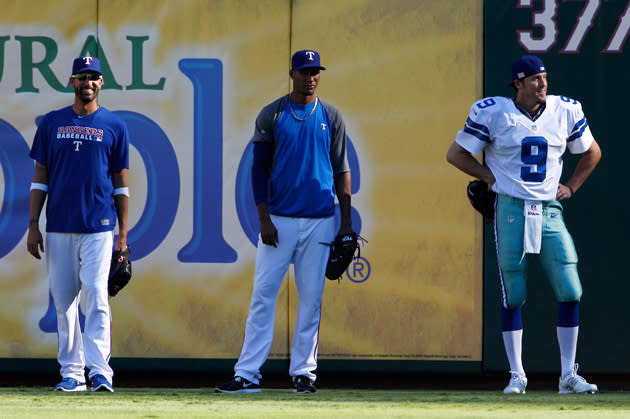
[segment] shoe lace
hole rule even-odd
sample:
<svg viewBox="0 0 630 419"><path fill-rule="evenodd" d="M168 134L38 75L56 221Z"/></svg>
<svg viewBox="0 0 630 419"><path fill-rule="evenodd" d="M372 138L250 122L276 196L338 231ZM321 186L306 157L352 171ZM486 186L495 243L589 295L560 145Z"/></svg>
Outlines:
<svg viewBox="0 0 630 419"><path fill-rule="evenodd" d="M577 371L579 366L576 362L576 364L574 364L573 368L570 374L566 376L566 380L567 382L570 386L574 386L577 384L588 384L586 380L581 376L577 374Z"/></svg>
<svg viewBox="0 0 630 419"><path fill-rule="evenodd" d="M296 378L296 385L302 385L306 386L311 385L311 381L307 377L301 376L300 376Z"/></svg>
<svg viewBox="0 0 630 419"><path fill-rule="evenodd" d="M522 385L525 384L525 376L522 374L518 372L512 371L510 371L511 377L511 383L514 384L518 384Z"/></svg>

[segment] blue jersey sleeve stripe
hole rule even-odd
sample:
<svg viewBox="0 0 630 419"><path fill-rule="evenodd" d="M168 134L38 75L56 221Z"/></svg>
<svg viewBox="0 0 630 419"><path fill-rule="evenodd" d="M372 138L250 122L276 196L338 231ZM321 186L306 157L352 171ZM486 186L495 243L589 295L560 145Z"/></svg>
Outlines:
<svg viewBox="0 0 630 419"><path fill-rule="evenodd" d="M490 137L468 127L465 127L463 131L466 133L474 136L480 140L486 142L490 143Z"/></svg>
<svg viewBox="0 0 630 419"><path fill-rule="evenodd" d="M466 121L466 126L470 126L470 127L478 130L481 131L486 134L489 135L489 129L484 125L477 123L470 119L470 116Z"/></svg>
<svg viewBox="0 0 630 419"><path fill-rule="evenodd" d="M583 118L583 119L577 122L574 127L571 135L568 139L567 141L570 142L575 140L576 139L581 137L584 131L588 125L586 118Z"/></svg>
<svg viewBox="0 0 630 419"><path fill-rule="evenodd" d="M584 117L574 125L572 132L574 132L574 133L579 130L583 130L586 125L588 125L588 123L585 117Z"/></svg>
<svg viewBox="0 0 630 419"><path fill-rule="evenodd" d="M463 130L464 132L474 136L482 141L490 143L489 131L487 127L480 124L476 123L469 118L468 118L466 122L465 126Z"/></svg>

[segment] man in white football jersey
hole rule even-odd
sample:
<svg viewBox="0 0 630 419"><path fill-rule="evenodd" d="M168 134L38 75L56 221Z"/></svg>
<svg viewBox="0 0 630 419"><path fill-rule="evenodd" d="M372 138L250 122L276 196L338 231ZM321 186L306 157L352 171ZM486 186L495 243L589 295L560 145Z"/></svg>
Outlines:
<svg viewBox="0 0 630 419"><path fill-rule="evenodd" d="M508 84L516 90L516 98L488 97L473 104L464 128L459 131L447 154L447 161L464 172L489 184L496 193L494 225L502 293L501 323L505 348L510 367L511 379L503 393L525 393L527 381L521 358L523 328L521 310L526 298L526 281L525 277L526 253L537 254L550 282L559 305L557 325L557 336L560 350L561 370L558 393L594 393L598 388L577 374L578 365L575 361L579 322L578 305L583 292L577 270L577 255L573 241L564 223L562 206L559 201L572 197L592 172L601 158L601 150L592 135L580 103L567 97L547 95L548 82L545 66L539 58L534 56L524 56L512 63L512 81ZM567 148L573 154L582 154L572 176L563 184L559 183L562 172L562 156ZM485 165L480 164L473 156L484 150Z"/></svg>

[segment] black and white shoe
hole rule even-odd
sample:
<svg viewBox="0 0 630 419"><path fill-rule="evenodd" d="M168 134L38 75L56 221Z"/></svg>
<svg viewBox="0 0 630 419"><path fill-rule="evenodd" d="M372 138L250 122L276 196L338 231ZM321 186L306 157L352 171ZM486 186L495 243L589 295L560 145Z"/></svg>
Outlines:
<svg viewBox="0 0 630 419"><path fill-rule="evenodd" d="M252 382L244 378L239 376L235 376L232 380L223 384L219 385L215 387L215 392L228 393L257 393L261 392L260 385Z"/></svg>
<svg viewBox="0 0 630 419"><path fill-rule="evenodd" d="M311 380L306 376L299 376L294 379L294 393L302 394L313 393L317 391Z"/></svg>

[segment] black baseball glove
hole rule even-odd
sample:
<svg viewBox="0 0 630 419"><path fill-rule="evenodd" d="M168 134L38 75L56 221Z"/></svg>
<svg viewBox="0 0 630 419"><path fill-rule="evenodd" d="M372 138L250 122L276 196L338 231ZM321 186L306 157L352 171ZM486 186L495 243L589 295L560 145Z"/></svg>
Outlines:
<svg viewBox="0 0 630 419"><path fill-rule="evenodd" d="M116 296L119 291L127 285L132 275L132 267L130 259L130 250L128 246L126 249L121 251L117 250L113 252L110 268L108 283L108 291L110 296Z"/></svg>
<svg viewBox="0 0 630 419"><path fill-rule="evenodd" d="M359 241L366 243L365 239L353 232L352 233L343 235L338 235L332 243L321 243L330 246L330 253L326 268L326 277L331 280L339 280L351 262L355 257L356 252L360 258L360 245Z"/></svg>
<svg viewBox="0 0 630 419"><path fill-rule="evenodd" d="M488 184L486 182L479 180L474 180L469 183L467 187L467 195L470 202L475 209L479 212L488 220L494 219L494 210L496 197L496 193L488 188Z"/></svg>

